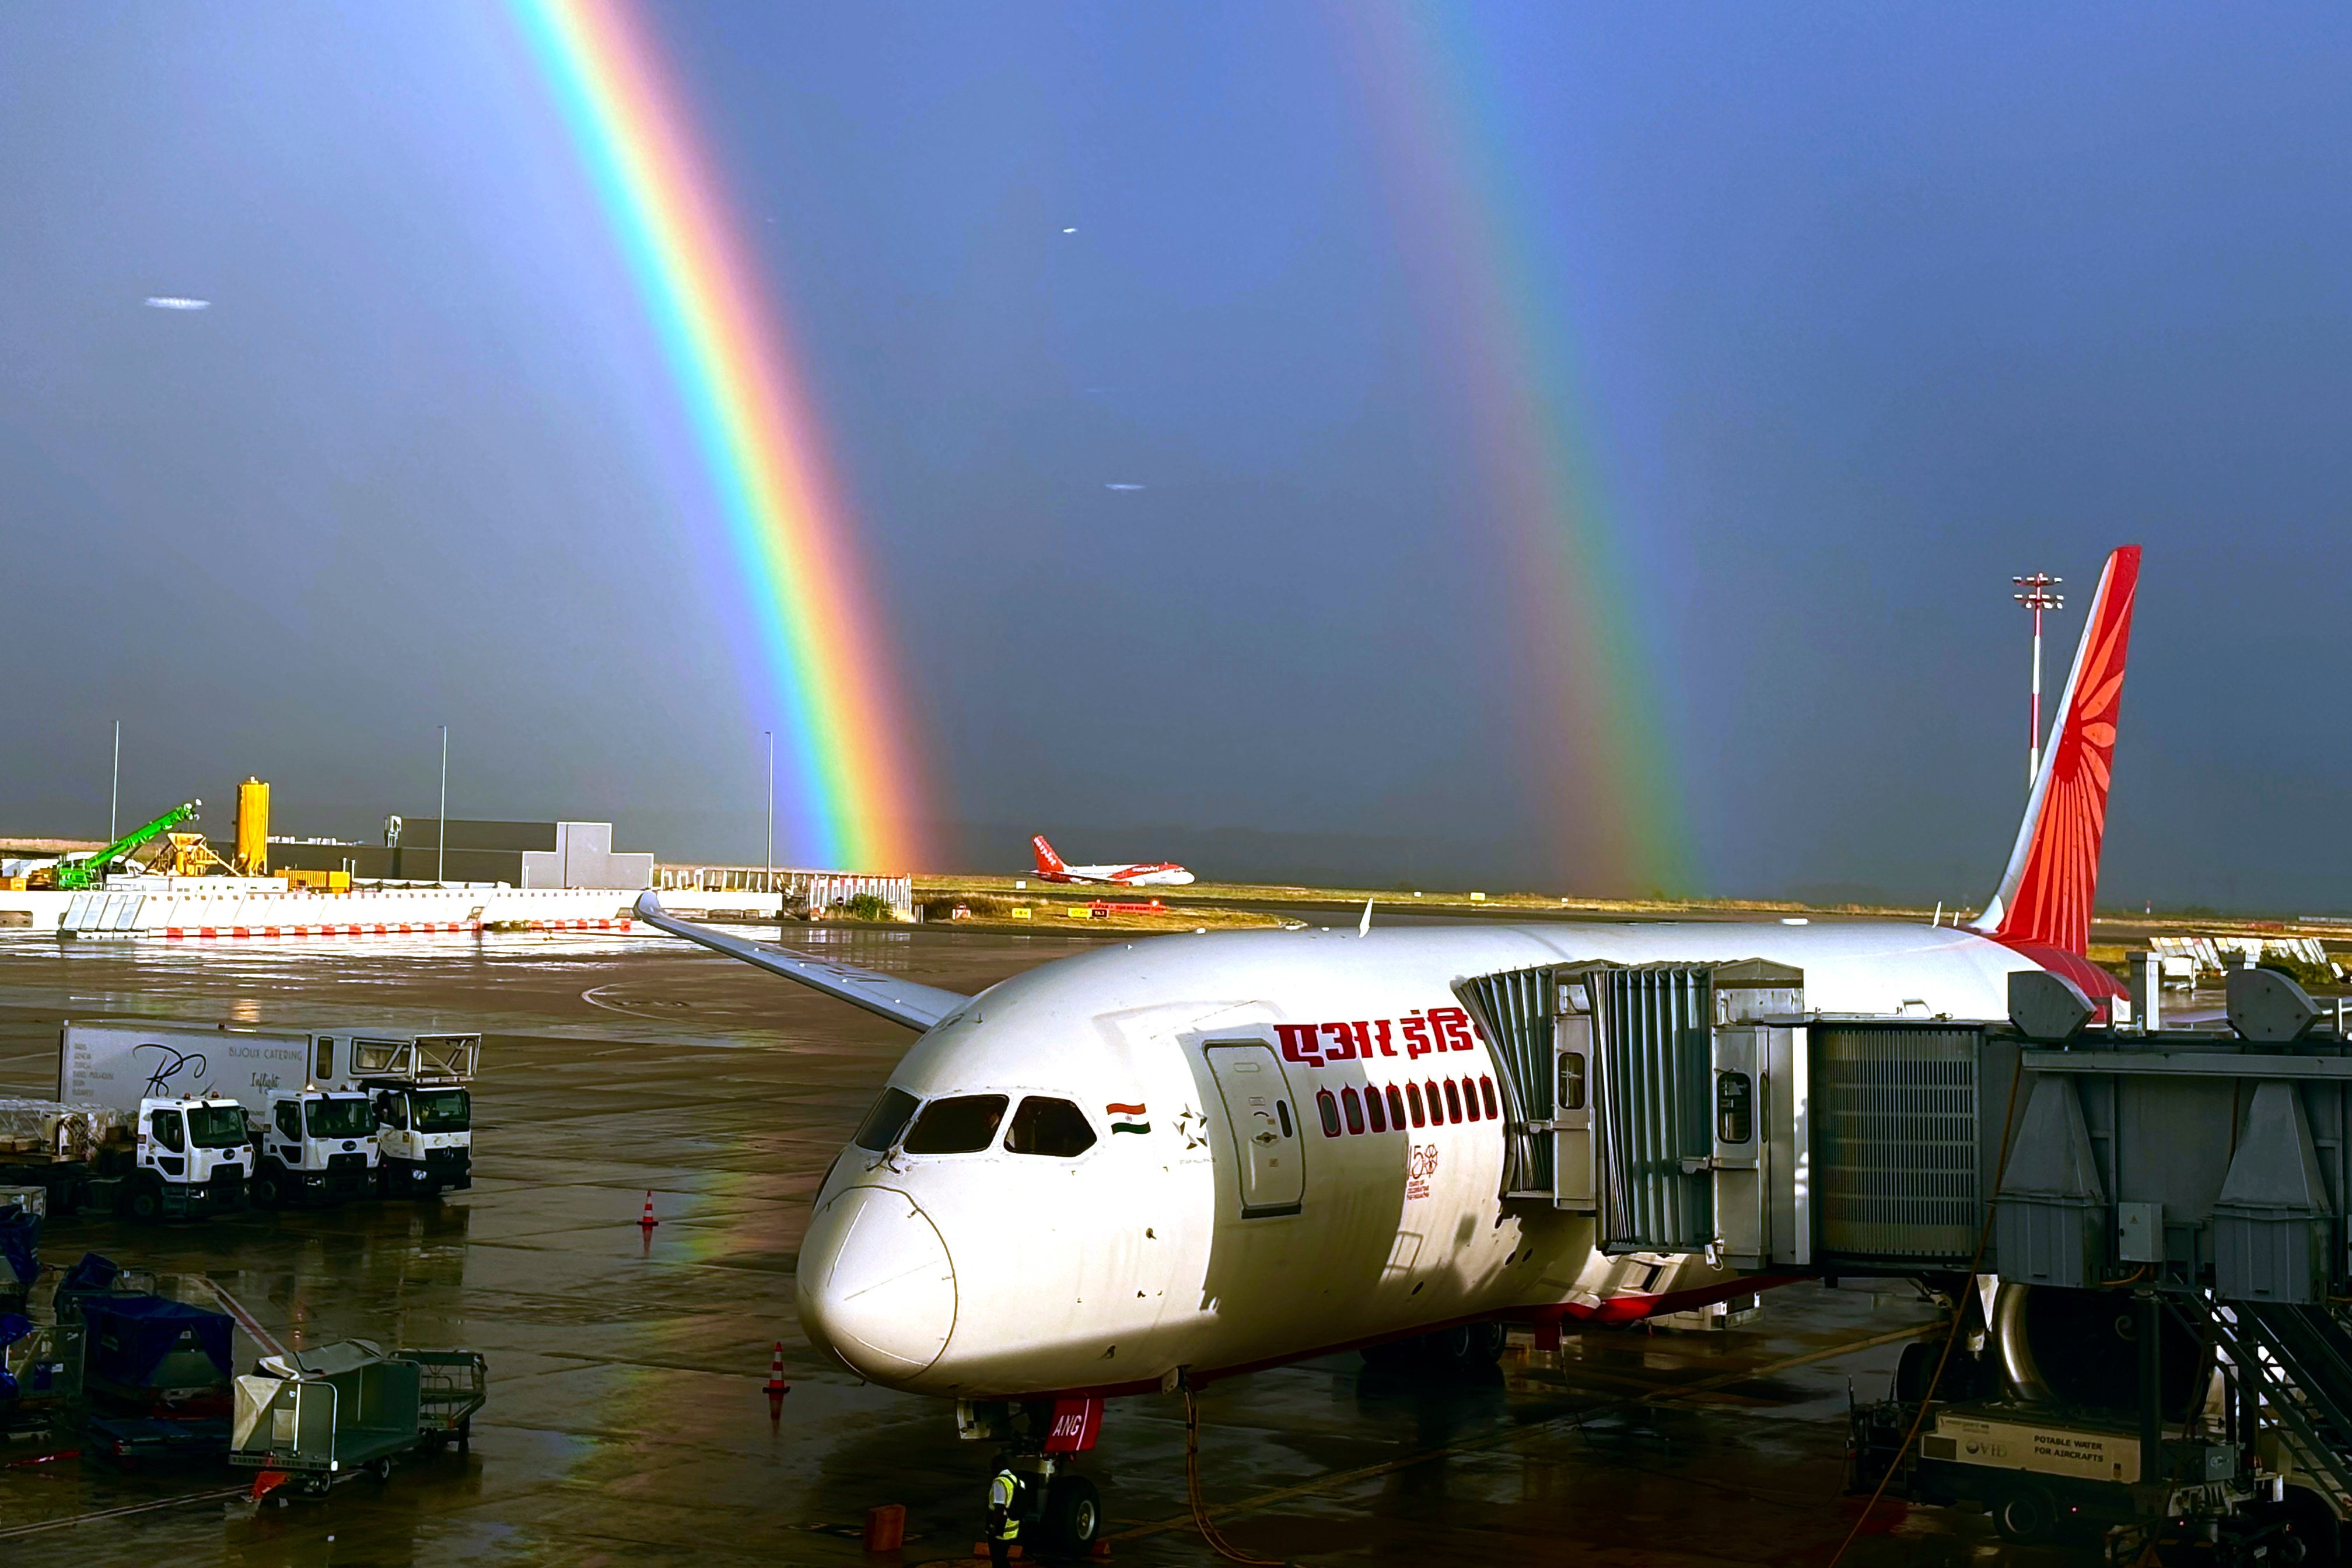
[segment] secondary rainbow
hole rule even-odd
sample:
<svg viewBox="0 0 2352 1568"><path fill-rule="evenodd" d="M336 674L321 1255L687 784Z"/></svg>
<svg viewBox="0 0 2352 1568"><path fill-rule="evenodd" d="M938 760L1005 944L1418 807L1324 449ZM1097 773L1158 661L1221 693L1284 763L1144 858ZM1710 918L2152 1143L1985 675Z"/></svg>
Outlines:
<svg viewBox="0 0 2352 1568"><path fill-rule="evenodd" d="M1499 649L1518 663L1535 701L1520 737L1540 775L1559 790L1549 822L1559 860L1616 890L1686 892L1694 880L1680 771L1655 690L1658 651L1644 647L1626 606L1633 597L1624 521L1613 510L1576 373L1580 356L1557 270L1546 267L1526 224L1532 187L1509 166L1510 137L1488 124L1498 94L1478 79L1483 49L1469 19L1447 9L1372 5L1331 10L1342 56L1365 93L1381 174L1395 204L1400 255L1431 320L1431 340L1445 373L1441 385L1474 447L1482 484L1476 498L1507 555L1518 606Z"/></svg>
<svg viewBox="0 0 2352 1568"><path fill-rule="evenodd" d="M919 784L898 690L875 622L848 517L828 478L807 399L792 374L788 342L729 215L723 193L641 20L628 5L602 0L512 0L512 7L639 288L710 487L707 503L750 603L753 657L771 689L754 694L778 735L778 847L782 859L817 866L906 869L921 858Z"/></svg>

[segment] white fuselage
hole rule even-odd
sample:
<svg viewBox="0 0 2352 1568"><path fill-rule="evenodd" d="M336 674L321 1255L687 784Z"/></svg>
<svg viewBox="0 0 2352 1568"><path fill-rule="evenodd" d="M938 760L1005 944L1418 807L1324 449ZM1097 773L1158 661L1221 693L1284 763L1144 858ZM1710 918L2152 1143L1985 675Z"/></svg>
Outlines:
<svg viewBox="0 0 2352 1568"><path fill-rule="evenodd" d="M1003 1130L977 1152L929 1154L849 1147L824 1181L799 1259L798 1304L810 1337L874 1383L942 1396L1140 1391L1179 1367L1199 1375L1269 1363L1458 1321L1542 1309L1591 1310L1619 1290L1661 1295L1660 1266L1598 1256L1590 1216L1501 1200L1502 1125L1490 1118L1429 1121L1427 1107L1499 1074L1486 1045L1450 1016L1455 980L1532 965L1580 961L1717 963L1759 958L1801 969L1810 1011L2002 1017L2008 973L2035 965L2000 944L1961 930L1863 921L1823 925L1671 923L1237 932L1150 939L1047 964L987 990L921 1037L889 1081L919 1102L977 1094L1062 1099L1083 1110L1095 1141L1074 1158L1008 1152ZM1378 1093L1420 1088L1424 1125L1325 1133L1318 1091Z"/></svg>
<svg viewBox="0 0 2352 1568"><path fill-rule="evenodd" d="M1189 885L1195 880L1194 875L1181 866L1169 864L1069 866L1036 873L1039 879L1053 882L1133 887Z"/></svg>

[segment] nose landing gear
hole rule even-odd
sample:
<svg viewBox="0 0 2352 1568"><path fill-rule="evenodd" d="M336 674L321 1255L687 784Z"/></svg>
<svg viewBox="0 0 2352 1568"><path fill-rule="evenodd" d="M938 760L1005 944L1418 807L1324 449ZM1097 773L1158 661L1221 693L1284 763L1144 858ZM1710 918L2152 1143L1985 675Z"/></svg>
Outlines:
<svg viewBox="0 0 2352 1568"><path fill-rule="evenodd" d="M1043 1543L1047 1552L1075 1558L1089 1555L1103 1534L1099 1492L1087 1477L1067 1471L1050 1479L1045 1489L1041 1534Z"/></svg>
<svg viewBox="0 0 2352 1568"><path fill-rule="evenodd" d="M957 1411L959 1436L968 1440L998 1440L1003 1447L992 1478L983 1538L994 1563L1009 1562L1017 1544L1024 1561L1072 1563L1095 1557L1102 1542L1104 1522L1099 1492L1091 1480L1069 1468L1072 1455L1090 1449L1099 1430L1102 1403L1098 1398L1038 1401L959 1401Z"/></svg>

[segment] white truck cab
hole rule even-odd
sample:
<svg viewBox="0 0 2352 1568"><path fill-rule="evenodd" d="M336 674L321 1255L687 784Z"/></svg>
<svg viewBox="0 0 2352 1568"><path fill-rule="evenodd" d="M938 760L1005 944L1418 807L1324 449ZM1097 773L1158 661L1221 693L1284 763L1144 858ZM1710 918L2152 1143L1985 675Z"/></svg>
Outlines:
<svg viewBox="0 0 2352 1568"><path fill-rule="evenodd" d="M307 1085L299 1091L272 1090L252 1133L257 1160L251 1194L257 1205L270 1206L300 1200L333 1202L373 1194L379 1159L374 1108L368 1094L357 1092L333 1092Z"/></svg>
<svg viewBox="0 0 2352 1568"><path fill-rule="evenodd" d="M460 1083L385 1084L375 1090L374 1111L379 1127L380 1176L384 1195L431 1198L443 1191L470 1188L471 1108L470 1090Z"/></svg>
<svg viewBox="0 0 2352 1568"><path fill-rule="evenodd" d="M478 1065L480 1037L475 1034L398 1035L354 1032L348 1037L341 1077L331 1080L371 1093L377 1122L381 1189L385 1197L436 1198L443 1191L470 1189L472 1137L470 1084Z"/></svg>
<svg viewBox="0 0 2352 1568"><path fill-rule="evenodd" d="M253 1158L244 1109L227 1098L142 1098L138 1108L131 1172L119 1202L124 1212L142 1219L177 1217L243 1205Z"/></svg>

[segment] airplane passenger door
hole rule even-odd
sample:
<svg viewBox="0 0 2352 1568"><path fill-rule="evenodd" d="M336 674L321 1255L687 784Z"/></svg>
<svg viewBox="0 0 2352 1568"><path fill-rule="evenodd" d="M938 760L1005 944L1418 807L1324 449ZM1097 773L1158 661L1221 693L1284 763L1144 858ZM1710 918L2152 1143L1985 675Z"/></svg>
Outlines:
<svg viewBox="0 0 2352 1568"><path fill-rule="evenodd" d="M1304 1194L1303 1127L1273 1048L1258 1041L1206 1045L1204 1056L1224 1107L1235 1150L1242 1217L1249 1218L1299 1213Z"/></svg>

